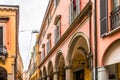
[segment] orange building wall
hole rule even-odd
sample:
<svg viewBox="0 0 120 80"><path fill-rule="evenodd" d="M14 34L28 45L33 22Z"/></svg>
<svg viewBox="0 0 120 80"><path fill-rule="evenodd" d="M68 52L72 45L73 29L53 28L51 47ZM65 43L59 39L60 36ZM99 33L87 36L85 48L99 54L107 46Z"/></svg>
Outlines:
<svg viewBox="0 0 120 80"><path fill-rule="evenodd" d="M15 63L14 64L15 60L15 59L17 51L16 48L17 50L17 45L19 45L15 43L17 43L17 35L18 37L17 33L19 33L15 30L17 30L17 9L19 8L13 9L14 8L8 9L10 8L6 7L2 10L0 10L0 16L4 16L7 17L5 16L9 17L9 21L8 19L7 23L0 23L1 26L2 24L5 31L4 38L4 43L5 41L4 45L6 46L8 52L8 56L5 62L5 64L1 63L0 62L0 66L4 67L7 71L9 73L13 72L12 71L12 67L11 69L13 63L14 65Z"/></svg>

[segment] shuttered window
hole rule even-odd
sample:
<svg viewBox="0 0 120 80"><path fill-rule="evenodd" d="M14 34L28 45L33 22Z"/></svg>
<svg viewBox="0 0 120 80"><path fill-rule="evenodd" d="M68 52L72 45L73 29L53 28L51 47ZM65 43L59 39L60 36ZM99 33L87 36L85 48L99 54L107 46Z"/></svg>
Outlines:
<svg viewBox="0 0 120 80"><path fill-rule="evenodd" d="M0 45L3 45L3 27L0 27Z"/></svg>
<svg viewBox="0 0 120 80"><path fill-rule="evenodd" d="M76 10L77 16L80 12L80 0L75 0L77 1L76 4L77 8Z"/></svg>
<svg viewBox="0 0 120 80"><path fill-rule="evenodd" d="M54 39L55 41L53 42L57 43L59 41L60 37L60 20L59 20L56 25L54 32L55 36L54 35L55 38Z"/></svg>
<svg viewBox="0 0 120 80"><path fill-rule="evenodd" d="M69 10L69 23L71 24L76 18L79 14L80 12L80 0L74 0L70 3Z"/></svg>
<svg viewBox="0 0 120 80"><path fill-rule="evenodd" d="M54 0L54 2L55 8L57 6L60 0Z"/></svg>
<svg viewBox="0 0 120 80"><path fill-rule="evenodd" d="M50 41L48 41L47 44L47 55L49 53L50 49Z"/></svg>
<svg viewBox="0 0 120 80"><path fill-rule="evenodd" d="M108 27L107 29L108 24L107 17L108 10L107 7L108 7L107 2L109 1L105 0L100 0L100 22L101 26L100 24L101 30L101 35L104 35L107 31Z"/></svg>
<svg viewBox="0 0 120 80"><path fill-rule="evenodd" d="M72 5L70 5L69 8L69 24L73 23L72 22Z"/></svg>
<svg viewBox="0 0 120 80"><path fill-rule="evenodd" d="M43 48L43 50L41 54L41 61L43 61L45 57L45 48Z"/></svg>

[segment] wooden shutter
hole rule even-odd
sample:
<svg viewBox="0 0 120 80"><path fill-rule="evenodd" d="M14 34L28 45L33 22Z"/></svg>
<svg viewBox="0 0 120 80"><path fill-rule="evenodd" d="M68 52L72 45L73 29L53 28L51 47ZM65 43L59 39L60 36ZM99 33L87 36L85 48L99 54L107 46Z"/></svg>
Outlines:
<svg viewBox="0 0 120 80"><path fill-rule="evenodd" d="M57 5L57 1L55 0L54 1L54 5L56 8Z"/></svg>
<svg viewBox="0 0 120 80"><path fill-rule="evenodd" d="M0 45L3 45L3 27L0 27Z"/></svg>
<svg viewBox="0 0 120 80"><path fill-rule="evenodd" d="M76 4L76 10L77 16L80 12L80 0L75 0L77 1Z"/></svg>
<svg viewBox="0 0 120 80"><path fill-rule="evenodd" d="M43 61L45 56L44 48L41 54L41 61Z"/></svg>
<svg viewBox="0 0 120 80"><path fill-rule="evenodd" d="M56 38L57 40L57 28L55 26L54 35L54 43L56 44L57 43Z"/></svg>
<svg viewBox="0 0 120 80"><path fill-rule="evenodd" d="M101 35L104 35L107 31L108 23L107 18L108 10L107 5L108 7L107 2L107 0L100 0L100 22L101 26L100 24L101 30Z"/></svg>
<svg viewBox="0 0 120 80"><path fill-rule="evenodd" d="M47 53L49 53L50 49L50 41L48 41L47 44Z"/></svg>
<svg viewBox="0 0 120 80"><path fill-rule="evenodd" d="M57 42L60 38L60 23L57 27Z"/></svg>
<svg viewBox="0 0 120 80"><path fill-rule="evenodd" d="M69 10L69 22L70 26L72 22L72 8L70 7L72 7L70 3Z"/></svg>

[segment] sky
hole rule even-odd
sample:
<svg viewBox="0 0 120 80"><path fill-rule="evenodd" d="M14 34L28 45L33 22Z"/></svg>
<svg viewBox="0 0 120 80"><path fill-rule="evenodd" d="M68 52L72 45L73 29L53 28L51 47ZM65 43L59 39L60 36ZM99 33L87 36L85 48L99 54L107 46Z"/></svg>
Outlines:
<svg viewBox="0 0 120 80"><path fill-rule="evenodd" d="M24 67L24 71L27 70L29 63L30 58L32 49L35 43L36 35L35 33L31 33L33 32L31 31L38 30L39 32L41 24L46 10L48 3L49 0L0 0L0 5L19 5L20 9L20 13L19 17L20 15L19 24L19 48L21 56L23 61Z"/></svg>

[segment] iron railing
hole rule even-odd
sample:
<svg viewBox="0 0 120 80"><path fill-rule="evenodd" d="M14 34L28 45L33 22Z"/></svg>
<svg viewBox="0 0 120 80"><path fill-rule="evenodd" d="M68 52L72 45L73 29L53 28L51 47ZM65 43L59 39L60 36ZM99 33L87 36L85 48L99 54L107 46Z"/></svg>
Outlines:
<svg viewBox="0 0 120 80"><path fill-rule="evenodd" d="M111 13L110 22L111 20L111 30L113 30L119 27L120 25L120 6L116 7Z"/></svg>
<svg viewBox="0 0 120 80"><path fill-rule="evenodd" d="M7 49L6 46L0 45L0 56L4 56L7 57L8 55Z"/></svg>

